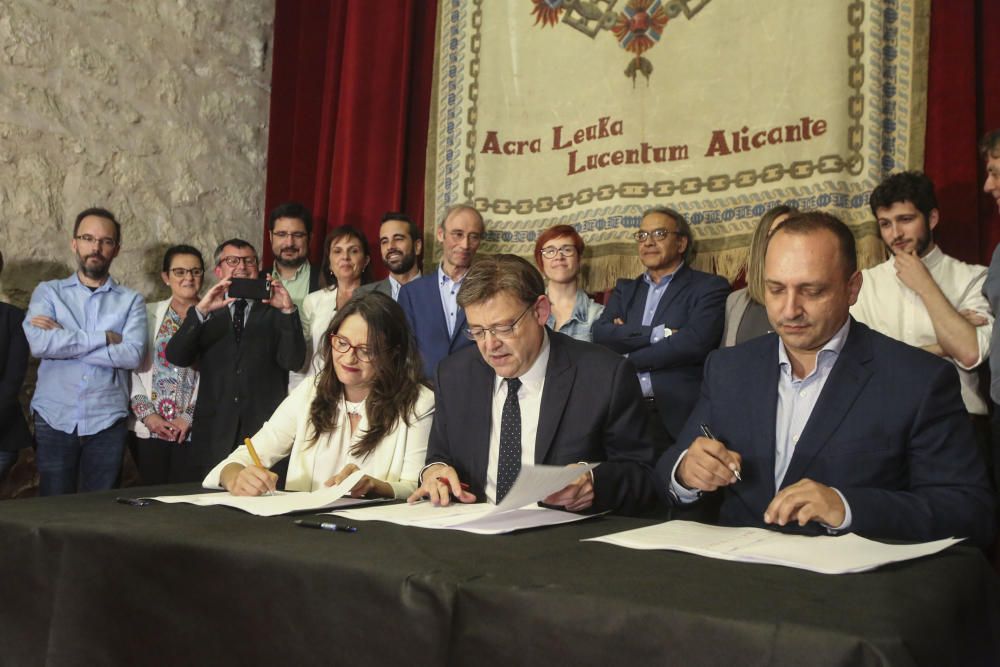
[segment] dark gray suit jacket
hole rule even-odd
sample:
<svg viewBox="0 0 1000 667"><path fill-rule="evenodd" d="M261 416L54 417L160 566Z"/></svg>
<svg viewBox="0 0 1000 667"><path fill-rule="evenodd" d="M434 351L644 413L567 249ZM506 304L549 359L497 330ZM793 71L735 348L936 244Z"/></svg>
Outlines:
<svg viewBox="0 0 1000 667"><path fill-rule="evenodd" d="M595 487L594 511L615 510L625 513L639 513L656 503L650 473L655 438L665 436L660 425L646 418L648 413L641 405L641 393L634 367L626 360L604 348L549 331L550 355L545 377L534 456L537 464L562 465L585 461L603 463L594 470ZM477 347L460 350L442 360L438 367L435 395L435 411L426 462L444 462L456 468L460 479L469 483L471 493L484 500L489 450L492 402L495 373L484 361Z"/></svg>
<svg viewBox="0 0 1000 667"><path fill-rule="evenodd" d="M392 297L392 291L390 282L388 278L383 279L383 280L362 285L357 288L354 293L353 298L356 298L368 293L375 291L381 292L387 296Z"/></svg>
<svg viewBox="0 0 1000 667"><path fill-rule="evenodd" d="M16 451L31 446L32 442L22 409L18 401L28 364L29 348L22 326L25 315L24 311L9 304L0 302L0 451Z"/></svg>
<svg viewBox="0 0 1000 667"><path fill-rule="evenodd" d="M182 367L197 365L200 372L199 391L192 429L192 446L200 463L207 466L202 474L228 455L243 438L255 434L287 395L288 372L300 369L305 361L306 347L298 311L287 315L265 304L255 303L250 310L240 343L236 343L229 307L214 311L203 324L191 306L182 325L168 343L165 353L169 362Z"/></svg>

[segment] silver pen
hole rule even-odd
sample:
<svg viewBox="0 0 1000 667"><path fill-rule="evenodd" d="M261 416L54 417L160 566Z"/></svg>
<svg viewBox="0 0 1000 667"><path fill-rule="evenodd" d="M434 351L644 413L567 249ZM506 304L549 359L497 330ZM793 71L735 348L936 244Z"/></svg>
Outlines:
<svg viewBox="0 0 1000 667"><path fill-rule="evenodd" d="M714 440L718 440L716 438L707 424L703 423L700 425L700 429L704 437ZM731 469L737 480L738 481L742 481L740 473L738 469Z"/></svg>

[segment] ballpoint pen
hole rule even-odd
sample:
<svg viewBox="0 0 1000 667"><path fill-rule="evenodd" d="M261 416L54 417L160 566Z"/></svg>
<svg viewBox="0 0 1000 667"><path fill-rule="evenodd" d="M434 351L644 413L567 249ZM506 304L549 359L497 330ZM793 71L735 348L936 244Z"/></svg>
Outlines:
<svg viewBox="0 0 1000 667"><path fill-rule="evenodd" d="M357 532L357 527L341 524L326 522L299 519L294 521L297 526L335 532L343 532L352 533Z"/></svg>
<svg viewBox="0 0 1000 667"><path fill-rule="evenodd" d="M704 423L700 424L700 429L704 437L714 440L717 440L708 425ZM738 469L732 468L732 471L738 481L742 481L741 475Z"/></svg>

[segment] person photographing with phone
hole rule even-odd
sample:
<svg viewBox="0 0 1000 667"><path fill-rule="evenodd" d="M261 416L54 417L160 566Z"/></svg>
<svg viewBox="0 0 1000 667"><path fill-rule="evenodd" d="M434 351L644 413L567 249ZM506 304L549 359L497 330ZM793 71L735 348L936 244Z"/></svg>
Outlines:
<svg viewBox="0 0 1000 667"><path fill-rule="evenodd" d="M259 280L259 259L254 247L242 239L231 239L220 244L215 253L215 274L219 281L190 309L181 326L166 347L167 360L176 366L189 367L197 363L201 373L199 393L192 429L192 449L202 476L219 460L229 454L247 433L255 433L286 396L289 372L301 368L305 360L306 348L298 311L278 277L272 277L269 290L249 282Z"/></svg>

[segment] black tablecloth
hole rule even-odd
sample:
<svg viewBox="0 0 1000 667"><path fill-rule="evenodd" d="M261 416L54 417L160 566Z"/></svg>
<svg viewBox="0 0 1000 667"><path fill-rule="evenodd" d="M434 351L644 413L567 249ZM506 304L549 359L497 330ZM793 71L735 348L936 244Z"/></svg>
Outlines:
<svg viewBox="0 0 1000 667"><path fill-rule="evenodd" d="M288 517L260 518L227 508L159 504L138 508L112 502L118 492L0 502L0 663L7 665L124 665L191 664L294 665L401 662L414 665L637 664L721 665L1000 664L1000 586L979 550L958 546L936 556L853 575L827 576L781 567L724 562L671 552L642 552L578 540L650 524L648 520L605 516L574 524L501 536L482 536L366 522L353 534L301 529ZM195 491L188 486L127 491L132 496Z"/></svg>

